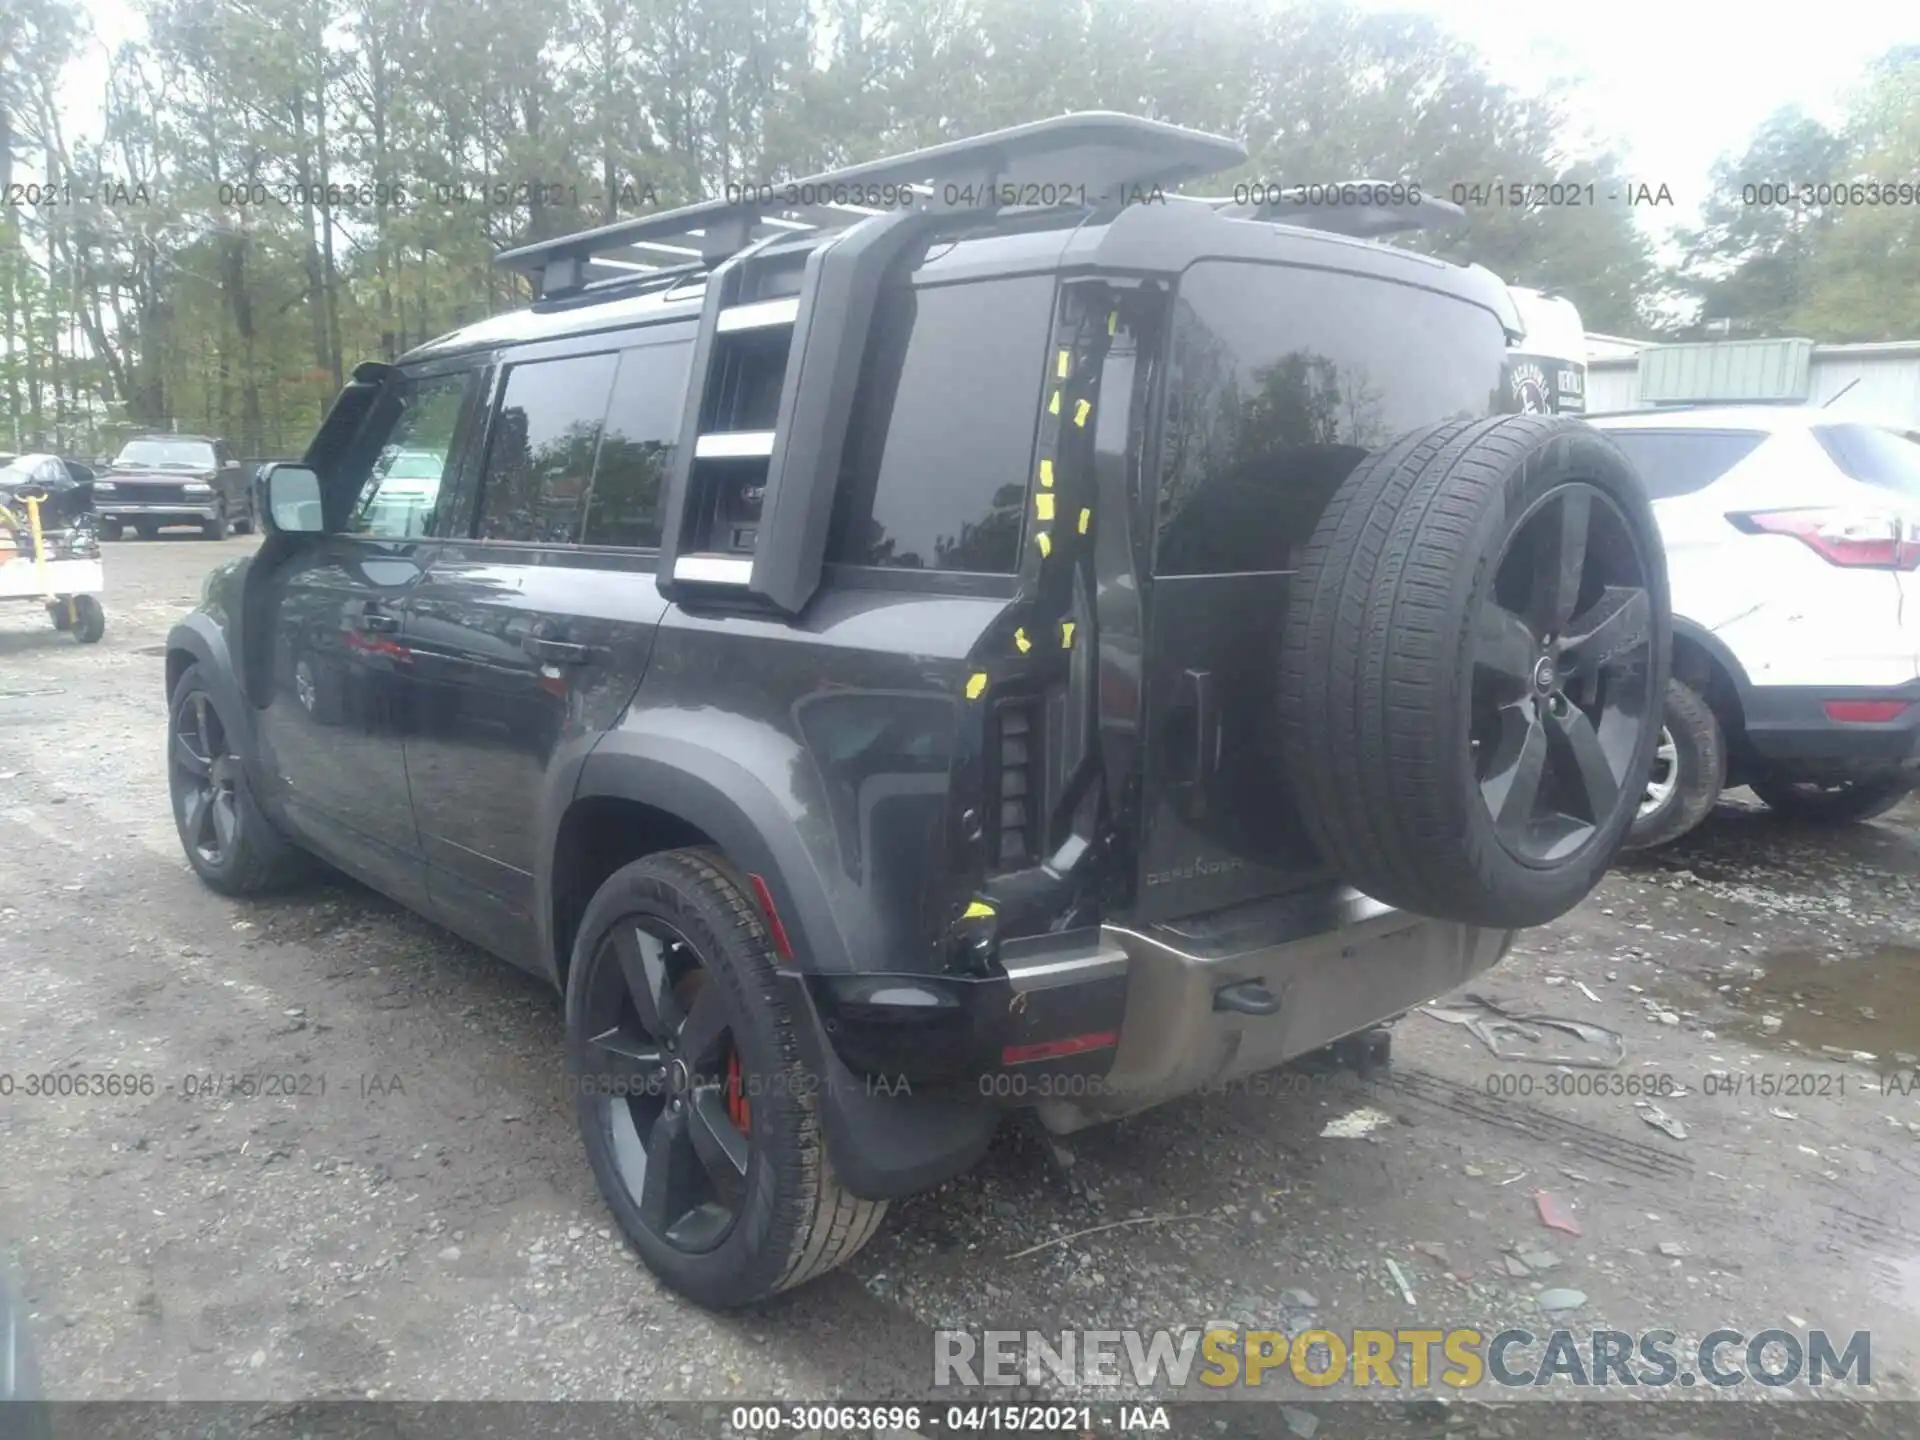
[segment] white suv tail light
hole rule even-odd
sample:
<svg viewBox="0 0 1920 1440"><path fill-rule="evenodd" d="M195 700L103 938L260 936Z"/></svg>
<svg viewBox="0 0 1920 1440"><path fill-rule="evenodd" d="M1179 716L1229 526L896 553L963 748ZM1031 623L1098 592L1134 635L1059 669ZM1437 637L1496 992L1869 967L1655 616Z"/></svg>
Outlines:
<svg viewBox="0 0 1920 1440"><path fill-rule="evenodd" d="M1800 540L1833 566L1908 572L1920 567L1920 516L1900 511L1865 511L1822 508L1733 513L1726 518L1743 532L1786 535Z"/></svg>

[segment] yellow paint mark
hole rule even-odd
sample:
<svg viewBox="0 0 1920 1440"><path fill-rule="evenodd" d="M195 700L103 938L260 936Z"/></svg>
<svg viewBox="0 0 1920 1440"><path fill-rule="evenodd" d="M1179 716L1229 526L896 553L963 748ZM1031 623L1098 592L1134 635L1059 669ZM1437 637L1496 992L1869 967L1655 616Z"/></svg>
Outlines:
<svg viewBox="0 0 1920 1440"><path fill-rule="evenodd" d="M1054 517L1054 494L1046 492L1036 494L1035 501L1037 519L1051 521Z"/></svg>
<svg viewBox="0 0 1920 1440"><path fill-rule="evenodd" d="M1017 648L1022 654L1029 652L1032 646L1023 628L1017 628L1014 635L1014 641Z"/></svg>
<svg viewBox="0 0 1920 1440"><path fill-rule="evenodd" d="M1042 488L1051 488L1054 483L1054 477L1052 459L1041 459L1039 470L1039 480Z"/></svg>
<svg viewBox="0 0 1920 1440"><path fill-rule="evenodd" d="M1053 394L1048 408L1049 414L1058 415L1060 412L1060 392L1056 390Z"/></svg>
<svg viewBox="0 0 1920 1440"><path fill-rule="evenodd" d="M1091 516L1091 509L1083 508L1080 512L1078 522L1078 532L1085 535L1089 528Z"/></svg>
<svg viewBox="0 0 1920 1440"><path fill-rule="evenodd" d="M1083 398L1078 402L1074 417L1075 426L1084 427L1087 419L1092 409L1092 402Z"/></svg>
<svg viewBox="0 0 1920 1440"><path fill-rule="evenodd" d="M963 919L993 918L997 913L993 907L980 901L976 900L969 904L963 915Z"/></svg>
<svg viewBox="0 0 1920 1440"><path fill-rule="evenodd" d="M1058 351L1056 370L1058 378L1064 379L1068 377L1070 373L1071 361L1070 352L1066 350Z"/></svg>
<svg viewBox="0 0 1920 1440"><path fill-rule="evenodd" d="M1110 312L1108 324L1108 332L1110 337L1116 335L1117 331L1118 310Z"/></svg>
<svg viewBox="0 0 1920 1440"><path fill-rule="evenodd" d="M976 672L970 678L967 684L965 693L968 699L977 700L984 691L987 685L989 677L985 672Z"/></svg>
<svg viewBox="0 0 1920 1440"><path fill-rule="evenodd" d="M1051 543L1049 533L1042 531L1036 534L1036 543L1043 558L1050 555Z"/></svg>
<svg viewBox="0 0 1920 1440"><path fill-rule="evenodd" d="M1070 621L1062 621L1062 649L1071 648L1075 629L1077 623Z"/></svg>

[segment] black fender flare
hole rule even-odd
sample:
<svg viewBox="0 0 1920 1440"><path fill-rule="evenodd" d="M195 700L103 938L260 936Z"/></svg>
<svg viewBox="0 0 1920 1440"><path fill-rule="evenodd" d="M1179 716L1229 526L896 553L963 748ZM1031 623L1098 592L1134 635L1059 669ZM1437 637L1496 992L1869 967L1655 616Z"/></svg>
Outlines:
<svg viewBox="0 0 1920 1440"><path fill-rule="evenodd" d="M169 629L166 647L169 655L167 687L169 701L176 668L171 659L176 652L188 654L205 676L221 711L222 720L240 729L240 735L228 737L237 742L238 750L250 772L257 762L253 708L245 700L225 633L216 618L195 610Z"/></svg>
<svg viewBox="0 0 1920 1440"><path fill-rule="evenodd" d="M544 864L550 865L564 812L571 802L601 796L635 801L666 812L704 832L743 871L764 879L779 915L808 971L845 974L855 968L846 937L836 918L826 882L820 876L795 820L774 792L755 772L719 751L681 737L616 730L562 768L578 771L573 784L559 787L566 802L541 817ZM551 873L540 875L540 902L547 917L551 915Z"/></svg>

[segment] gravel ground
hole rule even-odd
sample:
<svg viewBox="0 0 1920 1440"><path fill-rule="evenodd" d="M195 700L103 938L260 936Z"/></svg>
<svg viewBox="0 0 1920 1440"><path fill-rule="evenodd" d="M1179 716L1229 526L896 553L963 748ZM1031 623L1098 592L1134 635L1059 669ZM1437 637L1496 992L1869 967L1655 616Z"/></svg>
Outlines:
<svg viewBox="0 0 1920 1440"><path fill-rule="evenodd" d="M928 1394L937 1326L1161 1328L1222 1320L1258 1328L1552 1327L1541 1294L1577 1290L1566 1325L1701 1333L1805 1326L1871 1331L1875 1397L1911 1397L1920 1320L1920 1085L1907 1092L1920 1046L1919 806L1838 834L1792 829L1736 796L1687 843L1619 869L1577 913L1534 933L1473 989L1504 1007L1609 1026L1626 1040L1618 1070L1567 1070L1497 1059L1465 1026L1417 1012L1400 1023L1388 1079L1291 1075L1188 1101L1055 1145L1011 1124L977 1172L894 1209L878 1239L846 1270L753 1313L715 1318L662 1291L609 1227L559 1090L559 1006L542 986L343 879L270 903L231 903L201 888L182 861L164 797L162 645L208 567L254 543L182 539L109 546L108 637L82 648L23 606L0 616L0 1070L152 1077L152 1094L0 1098L0 1240L28 1301L48 1391L69 1399L844 1399ZM293 1095L193 1095L196 1077L255 1071L299 1077ZM1321 1131L1361 1109L1383 1122L1347 1139ZM1557 1093L1598 1076L1601 1090L1660 1087L1658 1096ZM1579 1235L1543 1224L1543 1208L1569 1216ZM1490 1418L1471 1433L1519 1433Z"/></svg>

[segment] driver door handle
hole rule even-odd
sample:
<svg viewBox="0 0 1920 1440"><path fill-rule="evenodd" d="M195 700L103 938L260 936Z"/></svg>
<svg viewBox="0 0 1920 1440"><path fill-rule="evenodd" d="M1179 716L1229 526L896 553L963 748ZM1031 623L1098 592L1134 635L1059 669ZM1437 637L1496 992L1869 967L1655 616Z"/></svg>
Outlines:
<svg viewBox="0 0 1920 1440"><path fill-rule="evenodd" d="M397 633L401 627L401 622L398 616L378 611L369 611L357 617L357 627L364 631L378 633Z"/></svg>

